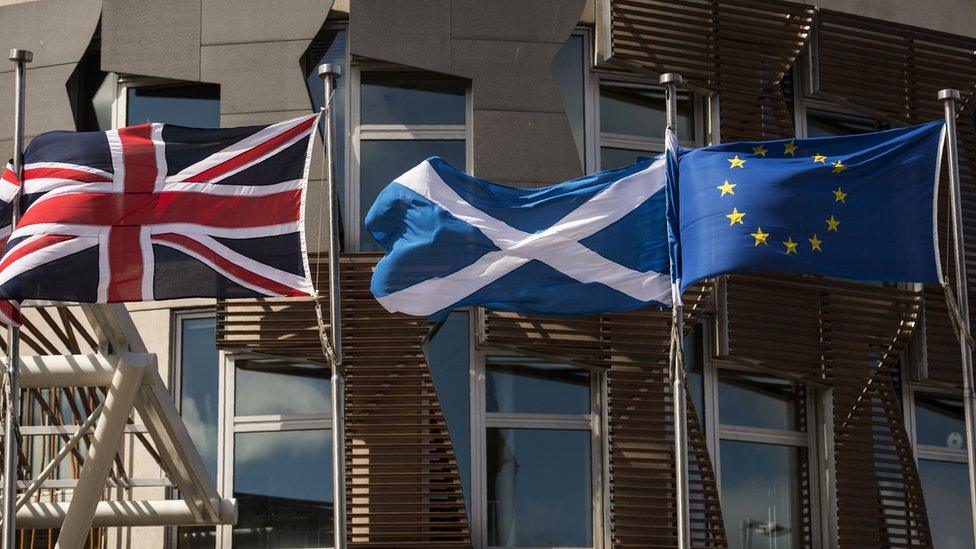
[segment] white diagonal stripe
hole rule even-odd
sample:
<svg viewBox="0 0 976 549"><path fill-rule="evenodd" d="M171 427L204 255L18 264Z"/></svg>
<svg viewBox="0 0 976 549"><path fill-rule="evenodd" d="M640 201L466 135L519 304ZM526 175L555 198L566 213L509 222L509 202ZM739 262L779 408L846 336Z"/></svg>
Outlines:
<svg viewBox="0 0 976 549"><path fill-rule="evenodd" d="M601 283L640 301L667 302L671 292L669 274L636 271L607 259L578 242L606 228L632 211L664 186L664 159L660 158L645 169L614 182L544 231L532 234L516 229L473 206L462 198L442 180L430 163L424 162L401 176L396 181L478 229L502 251L488 253L471 265L443 277L429 279L378 299L389 310L425 315L438 311L487 285L531 260L538 260L578 281Z"/></svg>

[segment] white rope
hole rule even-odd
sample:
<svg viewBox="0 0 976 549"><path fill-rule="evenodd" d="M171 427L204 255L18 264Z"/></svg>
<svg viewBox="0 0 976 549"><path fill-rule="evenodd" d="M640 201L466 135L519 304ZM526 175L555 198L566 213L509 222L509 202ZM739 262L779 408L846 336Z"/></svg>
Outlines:
<svg viewBox="0 0 976 549"><path fill-rule="evenodd" d="M949 312L958 338L960 333L971 350L976 348L976 340L967 328L953 291L947 279L943 279L941 283Z"/></svg>
<svg viewBox="0 0 976 549"><path fill-rule="evenodd" d="M333 368L340 367L332 343L329 339L321 303L320 281L321 271L320 261L316 261L313 285L315 290L314 303L319 337L324 357ZM321 254L321 245L324 231L323 214L325 207L319 207L317 214L316 250ZM335 90L333 90L322 110L326 124L331 125L332 107ZM330 179L329 184L334 184L331 180L333 174L330 166L326 166L326 154L322 154L320 158L322 173L327 175ZM321 190L324 196L323 205L329 198L325 185ZM336 215L332 210L333 204L331 202L327 205L331 215ZM329 146L324 141L324 146ZM330 296L330 300L336 297Z"/></svg>

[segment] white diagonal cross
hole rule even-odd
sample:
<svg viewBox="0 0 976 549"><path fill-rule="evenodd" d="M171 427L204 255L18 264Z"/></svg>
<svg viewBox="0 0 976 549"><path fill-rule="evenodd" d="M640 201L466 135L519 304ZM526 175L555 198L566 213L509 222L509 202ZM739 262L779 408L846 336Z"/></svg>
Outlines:
<svg viewBox="0 0 976 549"><path fill-rule="evenodd" d="M660 157L645 169L614 182L544 231L531 233L518 230L471 205L446 184L429 162L424 162L398 178L396 182L448 211L455 217L479 229L500 250L487 253L470 265L443 277L431 278L376 299L388 310L404 312L415 315L429 315L457 302L532 260L537 260L580 282L598 282L640 301L670 302L671 293L670 276L666 273L640 272L611 261L583 245L579 241L604 229L628 214L665 186L664 158Z"/></svg>

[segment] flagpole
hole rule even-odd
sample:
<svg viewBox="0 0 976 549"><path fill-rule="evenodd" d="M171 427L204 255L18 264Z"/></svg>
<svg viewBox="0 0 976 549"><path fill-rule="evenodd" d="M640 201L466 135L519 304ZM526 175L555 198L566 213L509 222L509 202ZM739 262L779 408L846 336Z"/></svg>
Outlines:
<svg viewBox="0 0 976 549"><path fill-rule="evenodd" d="M19 448L16 433L16 425L19 406L19 350L20 328L11 324L8 327L7 380L5 387L6 408L4 416L3 523L2 548L7 549L14 549L16 545L16 531L15 518L16 514L17 472L19 461ZM15 73L14 131L13 135L14 145L13 166L19 180L23 180L23 150L25 119L25 64L32 62L32 51L20 49L11 49L9 59L16 64ZM11 229L15 226L19 216L19 202L16 198L12 203Z"/></svg>
<svg viewBox="0 0 976 549"><path fill-rule="evenodd" d="M329 248L329 280L331 341L333 356L331 383L332 419L333 494L334 498L333 511L334 549L346 549L345 451L344 408L345 390L342 360L340 284L339 275L339 206L335 164L335 134L334 97L337 78L341 77L341 66L329 63L318 66L318 74L324 81L324 104L325 114L324 150L328 181L327 192L330 213L329 220L330 233Z"/></svg>
<svg viewBox="0 0 976 549"><path fill-rule="evenodd" d="M675 453L675 486L677 533L677 549L690 549L689 476L687 441L687 411L685 377L683 362L683 307L679 290L677 285L672 286L672 327L670 361L670 374L672 385ZM674 73L667 73L660 76L659 82L665 87L666 97L666 119L667 129L677 137L677 87L682 81L682 76Z"/></svg>
<svg viewBox="0 0 976 549"><path fill-rule="evenodd" d="M955 258L954 272L958 305L963 325L958 327L962 333L959 338L963 373L963 390L966 433L966 443L971 513L971 527L976 540L976 459L976 405L976 392L974 392L973 350L968 343L967 336L970 332L970 321L965 260L965 245L962 224L961 188L956 127L956 103L960 97L959 91L955 89L944 89L938 92L938 97L944 104L950 187L950 208Z"/></svg>

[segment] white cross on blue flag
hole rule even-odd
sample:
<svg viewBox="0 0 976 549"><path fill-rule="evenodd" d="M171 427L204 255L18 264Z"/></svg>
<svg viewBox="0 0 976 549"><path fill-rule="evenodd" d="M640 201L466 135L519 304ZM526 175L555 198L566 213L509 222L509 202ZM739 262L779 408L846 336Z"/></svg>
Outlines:
<svg viewBox="0 0 976 549"><path fill-rule="evenodd" d="M440 319L456 306L479 305L492 309L544 315L572 315L633 310L647 306L670 307L671 300L666 213L665 160L663 155L620 169L605 171L547 187L530 189L508 187L472 177L433 156L396 179L382 191L366 216L366 228L388 252L377 266L372 279L372 293L387 310Z"/></svg>

